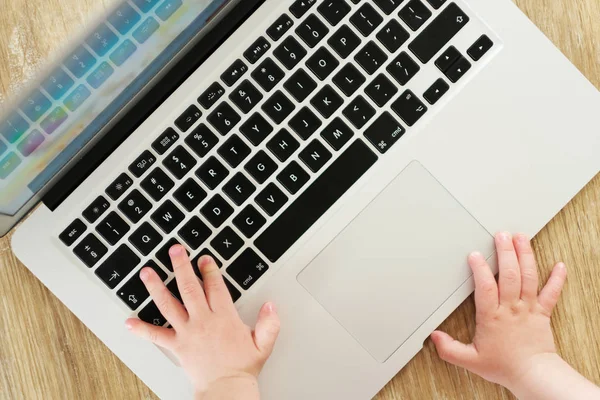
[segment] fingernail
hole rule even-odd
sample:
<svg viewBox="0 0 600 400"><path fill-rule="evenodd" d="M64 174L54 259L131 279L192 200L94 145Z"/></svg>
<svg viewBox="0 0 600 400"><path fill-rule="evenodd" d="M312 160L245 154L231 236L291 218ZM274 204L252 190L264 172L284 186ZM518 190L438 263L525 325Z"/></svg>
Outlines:
<svg viewBox="0 0 600 400"><path fill-rule="evenodd" d="M205 255L199 259L199 267L202 267L207 265L213 262L213 260L211 256Z"/></svg>
<svg viewBox="0 0 600 400"><path fill-rule="evenodd" d="M566 269L566 265L562 262L560 262L557 264L557 268L561 269L562 270Z"/></svg>
<svg viewBox="0 0 600 400"><path fill-rule="evenodd" d="M511 237L510 233L506 232L500 232L498 235L499 239L503 241L507 241L511 239Z"/></svg>
<svg viewBox="0 0 600 400"><path fill-rule="evenodd" d="M520 233L516 235L516 238L519 243L526 243L528 241L528 237L524 234Z"/></svg>
<svg viewBox="0 0 600 400"><path fill-rule="evenodd" d="M149 275L149 270L148 272L147 268L144 268L140 273L140 279L144 282L148 279Z"/></svg>
<svg viewBox="0 0 600 400"><path fill-rule="evenodd" d="M477 251L475 251L471 253L470 252L469 259L473 260L477 260L482 258L483 257L481 253Z"/></svg>
<svg viewBox="0 0 600 400"><path fill-rule="evenodd" d="M185 250L184 250L183 246L179 245L174 245L176 246L171 247L169 251L169 254L172 256L179 256L183 254Z"/></svg>
<svg viewBox="0 0 600 400"><path fill-rule="evenodd" d="M274 313L276 312L276 308L274 304L270 302L269 301L266 305L266 308L269 313Z"/></svg>
<svg viewBox="0 0 600 400"><path fill-rule="evenodd" d="M127 329L130 331L133 329L133 325L129 322L125 322L127 323L125 324Z"/></svg>

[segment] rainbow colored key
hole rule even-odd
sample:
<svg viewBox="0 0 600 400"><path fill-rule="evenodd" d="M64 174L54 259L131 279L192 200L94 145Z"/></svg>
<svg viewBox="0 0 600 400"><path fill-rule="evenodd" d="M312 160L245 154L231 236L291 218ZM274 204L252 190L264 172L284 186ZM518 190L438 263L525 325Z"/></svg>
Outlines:
<svg viewBox="0 0 600 400"><path fill-rule="evenodd" d="M147 18L133 33L133 37L141 44L147 41L150 37L159 27L159 23L152 17Z"/></svg>
<svg viewBox="0 0 600 400"><path fill-rule="evenodd" d="M58 69L54 71L52 75L43 83L42 87L53 99L58 100L62 98L73 86L74 82L69 76L62 68L58 68Z"/></svg>
<svg viewBox="0 0 600 400"><path fill-rule="evenodd" d="M114 73L114 69L106 62L102 62L96 70L91 73L87 79L88 83L95 89L97 89Z"/></svg>
<svg viewBox="0 0 600 400"><path fill-rule="evenodd" d="M81 105L91 94L89 90L86 86L81 85L75 89L65 100L65 105L70 111L74 111L81 106Z"/></svg>
<svg viewBox="0 0 600 400"><path fill-rule="evenodd" d="M107 53L116 45L119 40L117 36L105 23L100 24L88 38L86 41L87 43L98 56L102 57Z"/></svg>
<svg viewBox="0 0 600 400"><path fill-rule="evenodd" d="M80 47L69 56L65 62L65 65L70 72L78 78L82 77L96 64L96 60L94 56L88 51L84 47Z"/></svg>
<svg viewBox="0 0 600 400"><path fill-rule="evenodd" d="M35 90L22 102L20 107L24 114L32 121L37 121L44 114L48 111L52 104L51 101L38 90Z"/></svg>
<svg viewBox="0 0 600 400"><path fill-rule="evenodd" d="M135 52L137 48L131 40L127 39L110 55L110 59L115 65L119 66L123 65L128 58Z"/></svg>
<svg viewBox="0 0 600 400"><path fill-rule="evenodd" d="M67 114L65 110L60 107L56 107L40 124L40 125L44 131L48 134L52 134L67 118Z"/></svg>
<svg viewBox="0 0 600 400"><path fill-rule="evenodd" d="M30 155L43 143L45 139L42 133L37 130L33 130L25 139L20 142L17 148L21 153L24 157L28 157Z"/></svg>
<svg viewBox="0 0 600 400"><path fill-rule="evenodd" d="M5 179L21 164L21 160L16 153L10 152L7 156L0 160L0 179Z"/></svg>
<svg viewBox="0 0 600 400"><path fill-rule="evenodd" d="M0 122L0 134L10 143L15 143L29 128L29 123L19 114L15 112L11 115L5 120Z"/></svg>

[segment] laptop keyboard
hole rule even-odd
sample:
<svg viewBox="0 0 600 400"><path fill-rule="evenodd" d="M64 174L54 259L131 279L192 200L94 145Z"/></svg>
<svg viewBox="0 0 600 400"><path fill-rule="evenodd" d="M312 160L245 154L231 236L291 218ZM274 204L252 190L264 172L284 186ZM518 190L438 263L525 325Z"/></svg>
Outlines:
<svg viewBox="0 0 600 400"><path fill-rule="evenodd" d="M223 269L225 281L235 302L248 290L386 153L451 89L493 46L493 42L483 34L468 51L469 60L449 42L471 20L455 2L443 0L322 0L298 0L261 36L204 91L198 93L198 103L183 107L179 118L131 163L127 171L119 171L114 181L58 237L122 301L143 320L160 326L166 323L142 285L137 274L144 265L155 269L177 298L178 294L168 255L169 248L176 243L184 244L195 263L202 254L210 254ZM439 75L425 93L415 93L407 86L440 51L444 50L434 61ZM380 110L389 104L392 110Z"/></svg>

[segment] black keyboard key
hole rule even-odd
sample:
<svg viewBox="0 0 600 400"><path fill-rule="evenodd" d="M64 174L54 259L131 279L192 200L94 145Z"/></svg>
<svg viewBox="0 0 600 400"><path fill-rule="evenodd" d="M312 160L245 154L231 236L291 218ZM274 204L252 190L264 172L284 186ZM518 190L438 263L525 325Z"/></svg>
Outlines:
<svg viewBox="0 0 600 400"><path fill-rule="evenodd" d="M265 188L255 199L256 203L270 216L274 215L287 203L288 197L273 183L269 183Z"/></svg>
<svg viewBox="0 0 600 400"><path fill-rule="evenodd" d="M175 143L180 137L178 133L172 128L168 128L164 133L160 135L158 139L153 142L152 147L159 155L166 153Z"/></svg>
<svg viewBox="0 0 600 400"><path fill-rule="evenodd" d="M233 285L227 278L223 277L223 279L234 303L241 297L241 294L238 289L233 286Z"/></svg>
<svg viewBox="0 0 600 400"><path fill-rule="evenodd" d="M410 0L408 4L403 8L401 10L399 14L401 18L413 31L417 31L432 15L431 11L419 0Z"/></svg>
<svg viewBox="0 0 600 400"><path fill-rule="evenodd" d="M432 105L436 103L449 89L449 85L441 78L440 78L425 92L423 97L427 100L428 103Z"/></svg>
<svg viewBox="0 0 600 400"><path fill-rule="evenodd" d="M148 213L152 207L152 205L136 188L119 204L118 208L126 215L129 220L135 224L140 221L142 217Z"/></svg>
<svg viewBox="0 0 600 400"><path fill-rule="evenodd" d="M173 246L181 244L178 240L172 238L166 242L156 254L155 256L170 272L174 271L170 258L169 251ZM186 250L189 256L189 251Z"/></svg>
<svg viewBox="0 0 600 400"><path fill-rule="evenodd" d="M289 125L294 132L301 138L304 140L306 140L311 137L322 124L321 120L307 107L304 107L293 117L289 120Z"/></svg>
<svg viewBox="0 0 600 400"><path fill-rule="evenodd" d="M350 12L351 8L346 2L345 0L326 0L321 3L317 10L332 26L335 26Z"/></svg>
<svg viewBox="0 0 600 400"><path fill-rule="evenodd" d="M354 132L343 122L341 118L336 118L322 131L321 135L325 140L334 150L338 151L354 136Z"/></svg>
<svg viewBox="0 0 600 400"><path fill-rule="evenodd" d="M289 36L275 49L273 53L278 60L289 70L293 69L307 54L307 52L304 48L293 36Z"/></svg>
<svg viewBox="0 0 600 400"><path fill-rule="evenodd" d="M299 154L299 158L307 165L312 172L317 172L332 158L332 154L321 144L321 142L315 139Z"/></svg>
<svg viewBox="0 0 600 400"><path fill-rule="evenodd" d="M226 260L230 259L241 249L245 242L229 227L225 227L211 242L211 246Z"/></svg>
<svg viewBox="0 0 600 400"><path fill-rule="evenodd" d="M141 253L146 256L149 254L159 245L163 238L148 222L144 222L129 238L130 243Z"/></svg>
<svg viewBox="0 0 600 400"><path fill-rule="evenodd" d="M251 249L247 248L227 269L227 273L237 282L239 286L245 290L248 290L269 268L267 264Z"/></svg>
<svg viewBox="0 0 600 400"><path fill-rule="evenodd" d="M251 47L244 52L244 57L252 64L254 64L262 58L262 57L271 47L271 46L267 39L261 36L254 43Z"/></svg>
<svg viewBox="0 0 600 400"><path fill-rule="evenodd" d="M301 67L287 80L284 86L289 93L299 102L304 101L317 87L316 83Z"/></svg>
<svg viewBox="0 0 600 400"><path fill-rule="evenodd" d="M409 89L401 95L399 99L392 104L392 108L402 119L408 126L412 126L427 112L427 108Z"/></svg>
<svg viewBox="0 0 600 400"><path fill-rule="evenodd" d="M171 232L184 220L185 216L170 200L168 200L161 205L155 213L153 213L151 217L154 222L167 234Z"/></svg>
<svg viewBox="0 0 600 400"><path fill-rule="evenodd" d="M300 146L298 142L286 129L282 129L279 133L272 138L267 144L267 148L276 156L279 161L284 162L288 160L292 155Z"/></svg>
<svg viewBox="0 0 600 400"><path fill-rule="evenodd" d="M258 103L263 99L262 93L248 80L244 80L237 88L237 89L233 91L229 97L234 104L245 114L249 113L254 107Z"/></svg>
<svg viewBox="0 0 600 400"><path fill-rule="evenodd" d="M191 177L186 182L181 185L174 193L174 197L186 210L190 212L194 210L207 196L206 191L201 188Z"/></svg>
<svg viewBox="0 0 600 400"><path fill-rule="evenodd" d="M396 10L396 8L405 0L374 0L374 2L385 14L389 15Z"/></svg>
<svg viewBox="0 0 600 400"><path fill-rule="evenodd" d="M365 137L377 148L380 153L384 154L403 136L406 131L389 112L384 112L365 132Z"/></svg>
<svg viewBox="0 0 600 400"><path fill-rule="evenodd" d="M352 101L344 110L343 113L348 119L356 128L361 129L376 113L375 109L360 95Z"/></svg>
<svg viewBox="0 0 600 400"><path fill-rule="evenodd" d="M110 207L110 203L102 196L97 197L92 203L92 204L83 211L83 215L88 222L93 223L97 221L104 213Z"/></svg>
<svg viewBox="0 0 600 400"><path fill-rule="evenodd" d="M234 85L248 70L247 66L242 60L238 59L221 75L221 78L226 85L230 87Z"/></svg>
<svg viewBox="0 0 600 400"><path fill-rule="evenodd" d="M220 259L214 255L214 253L207 249L204 249L201 251L192 259L192 266L196 275L202 280L202 276L199 270L198 265L199 259L203 256L209 256L214 260L218 267L220 269L223 265L222 261L218 260Z"/></svg>
<svg viewBox="0 0 600 400"><path fill-rule="evenodd" d="M67 246L71 246L87 229L86 224L79 219L75 219L59 236L59 239Z"/></svg>
<svg viewBox="0 0 600 400"><path fill-rule="evenodd" d="M180 292L179 289L176 278L173 278L166 286L167 288L174 298L175 297L179 302L183 303L183 300Z"/></svg>
<svg viewBox="0 0 600 400"><path fill-rule="evenodd" d="M283 70L270 58L267 58L259 65L251 75L254 79L265 91L269 92L284 78L285 74Z"/></svg>
<svg viewBox="0 0 600 400"><path fill-rule="evenodd" d="M446 72L455 62L457 60L461 57L461 53L453 46L451 46L446 50L436 59L435 64L441 72Z"/></svg>
<svg viewBox="0 0 600 400"><path fill-rule="evenodd" d="M324 214L337 202L339 198L343 195L374 165L378 158L372 150L361 140L355 140L324 172L291 204L285 210L254 242L256 246L270 261L275 262ZM249 260L243 260L243 264L235 262L236 268L248 268ZM229 272L233 265L226 271L237 281L235 273Z"/></svg>
<svg viewBox="0 0 600 400"><path fill-rule="evenodd" d="M342 97L338 95L336 91L329 85L326 85L312 98L311 103L324 118L328 118L343 105L344 101Z"/></svg>
<svg viewBox="0 0 600 400"><path fill-rule="evenodd" d="M344 25L334 33L328 41L328 43L335 51L341 58L346 59L361 43L361 39L346 25Z"/></svg>
<svg viewBox="0 0 600 400"><path fill-rule="evenodd" d="M352 64L347 64L334 76L333 81L338 88L348 97L352 96L362 85L366 80L363 74Z"/></svg>
<svg viewBox="0 0 600 400"><path fill-rule="evenodd" d="M404 86L419 72L420 68L418 64L405 52L402 52L387 68L387 70L396 80L400 85Z"/></svg>
<svg viewBox="0 0 600 400"><path fill-rule="evenodd" d="M237 216L233 219L233 223L247 238L251 238L253 236L266 224L266 220L256 209L253 205L249 204Z"/></svg>
<svg viewBox="0 0 600 400"><path fill-rule="evenodd" d="M241 133L255 146L260 145L269 134L273 132L273 128L265 119L261 114L255 113L243 124L240 128Z"/></svg>
<svg viewBox="0 0 600 400"><path fill-rule="evenodd" d="M196 174L201 181L210 189L213 190L229 175L229 171L227 169L217 158L213 156L206 160L196 172Z"/></svg>
<svg viewBox="0 0 600 400"><path fill-rule="evenodd" d="M224 185L223 190L227 195L237 206L241 206L256 190L256 186L242 173L237 173L228 183Z"/></svg>
<svg viewBox="0 0 600 400"><path fill-rule="evenodd" d="M365 92L379 107L383 107L397 94L398 90L394 84L384 75L380 74L366 87Z"/></svg>
<svg viewBox="0 0 600 400"><path fill-rule="evenodd" d="M470 70L472 66L470 62L465 58L461 56L445 73L446 77L453 83L457 82Z"/></svg>
<svg viewBox="0 0 600 400"><path fill-rule="evenodd" d="M216 228L220 227L233 213L233 208L220 196L222 195L216 194L212 199L207 202L205 206L201 208L201 214Z"/></svg>
<svg viewBox="0 0 600 400"><path fill-rule="evenodd" d="M129 281L124 284L118 291L117 294L121 299L131 310L135 311L149 296L149 294L139 275L140 270L133 274ZM151 260L143 266L151 268L155 271L164 282L168 276L164 271L164 270Z"/></svg>
<svg viewBox="0 0 600 400"><path fill-rule="evenodd" d="M355 59L359 64L368 74L372 75L387 61L388 57L376 44L374 41L370 41L356 54Z"/></svg>
<svg viewBox="0 0 600 400"><path fill-rule="evenodd" d="M99 234L111 245L116 245L125 235L130 229L129 225L115 212L110 212L104 220L97 225L96 229Z"/></svg>
<svg viewBox="0 0 600 400"><path fill-rule="evenodd" d="M86 266L90 268L94 267L99 260L109 251L94 235L90 233L74 248L73 252Z"/></svg>
<svg viewBox="0 0 600 400"><path fill-rule="evenodd" d="M292 161L277 177L278 181L282 184L289 193L293 195L295 194L309 181L310 177L308 173L295 161Z"/></svg>
<svg viewBox="0 0 600 400"><path fill-rule="evenodd" d="M178 234L192 250L196 250L212 235L212 231L205 223L201 221L198 217L194 216L178 231Z"/></svg>
<svg viewBox="0 0 600 400"><path fill-rule="evenodd" d="M126 276L138 266L141 260L127 245L121 245L118 249L111 254L96 270L95 273L110 289L114 289Z"/></svg>
<svg viewBox="0 0 600 400"><path fill-rule="evenodd" d="M383 21L383 19L379 13L368 3L364 3L360 8L350 19L350 22L366 37L370 35Z"/></svg>
<svg viewBox="0 0 600 400"><path fill-rule="evenodd" d="M245 168L256 181L260 184L264 183L278 168L277 164L263 151L261 149L245 166Z"/></svg>
<svg viewBox="0 0 600 400"><path fill-rule="evenodd" d="M186 139L185 142L199 157L203 157L207 155L215 146L219 141L218 137L204 124L200 124Z"/></svg>
<svg viewBox="0 0 600 400"><path fill-rule="evenodd" d="M386 48L389 52L394 53L409 39L410 35L395 19L393 19L385 25L381 31L377 34L377 38Z"/></svg>
<svg viewBox="0 0 600 400"><path fill-rule="evenodd" d="M156 168L142 181L141 186L150 196L151 198L157 202L161 200L174 186L174 182L159 168Z"/></svg>
<svg viewBox="0 0 600 400"><path fill-rule="evenodd" d="M187 151L181 146L177 146L170 154L170 155L163 160L163 164L177 179L181 179L190 171L196 166L197 162L195 158Z"/></svg>
<svg viewBox="0 0 600 400"><path fill-rule="evenodd" d="M162 315L156 306L154 302L150 302L149 304L145 306L143 310L138 314L139 319L150 324L157 326L161 326L166 325L167 321Z"/></svg>
<svg viewBox="0 0 600 400"><path fill-rule="evenodd" d="M218 152L232 168L237 167L246 157L250 155L251 150L238 135L233 135L219 148Z"/></svg>
<svg viewBox="0 0 600 400"><path fill-rule="evenodd" d="M207 110L214 106L217 102L225 93L225 89L218 82L214 82L198 99L198 102Z"/></svg>
<svg viewBox="0 0 600 400"><path fill-rule="evenodd" d="M129 169L134 176L138 178L142 176L145 172L149 170L152 165L156 162L156 157L149 151L145 151L136 161L129 166Z"/></svg>
<svg viewBox="0 0 600 400"><path fill-rule="evenodd" d="M475 61L479 61L493 46L492 40L486 35L482 35L467 51L468 55Z"/></svg>
<svg viewBox="0 0 600 400"><path fill-rule="evenodd" d="M224 136L231 131L236 124L241 121L241 117L233 109L228 103L222 103L208 116L208 120L211 124L220 134Z"/></svg>
<svg viewBox="0 0 600 400"><path fill-rule="evenodd" d="M338 67L339 63L335 57L325 48L321 46L314 54L311 58L309 58L306 64L309 69L322 81L324 80Z"/></svg>
<svg viewBox="0 0 600 400"><path fill-rule="evenodd" d="M446 1L447 0L427 0L430 5L435 9L439 9Z"/></svg>
<svg viewBox="0 0 600 400"><path fill-rule="evenodd" d="M311 48L313 48L329 33L329 29L323 23L315 14L312 14L304 20L299 26L296 30L297 35Z"/></svg>
<svg viewBox="0 0 600 400"><path fill-rule="evenodd" d="M262 106L263 111L277 124L281 124L293 111L295 109L295 105L280 91L276 91Z"/></svg>
<svg viewBox="0 0 600 400"><path fill-rule="evenodd" d="M191 105L177 120L176 118L175 124L182 132L186 132L188 130L199 120L202 115L201 111L195 105Z"/></svg>
<svg viewBox="0 0 600 400"><path fill-rule="evenodd" d="M126 173L122 173L105 191L108 196L113 200L118 200L128 189L133 183L133 181Z"/></svg>
<svg viewBox="0 0 600 400"><path fill-rule="evenodd" d="M290 8L290 12L297 18L300 18L304 16L308 10L318 1L316 0L298 0L294 2Z"/></svg>
<svg viewBox="0 0 600 400"><path fill-rule="evenodd" d="M277 41L283 37L289 30L293 26L294 22L287 14L284 14L278 18L267 30L267 34L273 41Z"/></svg>
<svg viewBox="0 0 600 400"><path fill-rule="evenodd" d="M428 63L465 25L469 22L469 18L459 7L456 3L451 3L429 24L409 46L409 48L423 64Z"/></svg>

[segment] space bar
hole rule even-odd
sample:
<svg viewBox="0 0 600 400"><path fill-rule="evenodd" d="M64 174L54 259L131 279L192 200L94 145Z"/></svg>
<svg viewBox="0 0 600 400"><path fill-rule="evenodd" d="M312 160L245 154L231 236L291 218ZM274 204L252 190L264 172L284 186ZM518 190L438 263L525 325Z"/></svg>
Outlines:
<svg viewBox="0 0 600 400"><path fill-rule="evenodd" d="M255 240L255 245L271 262L275 262L345 193L350 189L357 180L375 164L377 157L363 141L359 139L351 145L299 197Z"/></svg>

